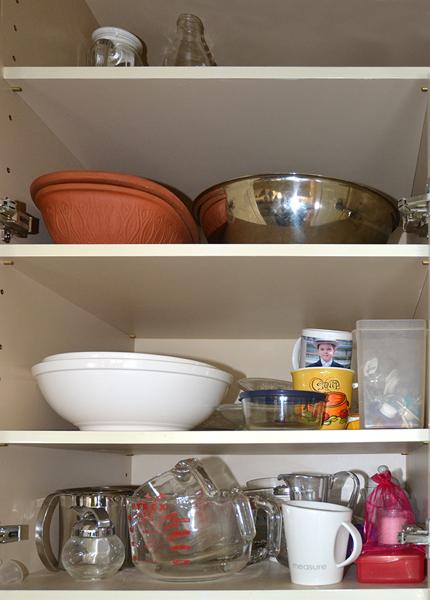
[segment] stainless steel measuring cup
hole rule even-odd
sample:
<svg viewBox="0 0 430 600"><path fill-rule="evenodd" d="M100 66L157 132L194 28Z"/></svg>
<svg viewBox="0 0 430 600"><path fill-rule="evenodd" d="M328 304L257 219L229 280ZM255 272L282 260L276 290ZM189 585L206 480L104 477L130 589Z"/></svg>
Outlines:
<svg viewBox="0 0 430 600"><path fill-rule="evenodd" d="M349 471L340 471L333 474L307 473L299 473L279 474L278 479L284 482L289 490L291 500L299 500L318 501L323 502L332 501L331 494L335 487L340 483L342 488L348 479L352 481L352 488L346 505L350 508L354 508L357 502L360 490L360 483L358 477L353 473Z"/></svg>

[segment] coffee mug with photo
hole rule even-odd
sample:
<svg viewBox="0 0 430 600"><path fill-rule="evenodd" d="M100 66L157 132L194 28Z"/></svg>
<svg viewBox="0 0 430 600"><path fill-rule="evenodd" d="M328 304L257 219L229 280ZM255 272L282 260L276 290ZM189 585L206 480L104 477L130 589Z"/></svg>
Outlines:
<svg viewBox="0 0 430 600"><path fill-rule="evenodd" d="M351 368L352 344L352 332L321 329L303 329L301 337L296 340L292 354L292 365L294 369L309 367L322 367Z"/></svg>

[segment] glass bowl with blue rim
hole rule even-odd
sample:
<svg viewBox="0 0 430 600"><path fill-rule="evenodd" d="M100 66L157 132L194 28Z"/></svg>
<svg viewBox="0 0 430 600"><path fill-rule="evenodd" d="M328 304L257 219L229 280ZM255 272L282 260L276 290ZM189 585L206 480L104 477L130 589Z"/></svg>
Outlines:
<svg viewBox="0 0 430 600"><path fill-rule="evenodd" d="M238 396L242 406L246 429L258 429L317 430L322 426L326 395L318 392L284 389L244 391Z"/></svg>

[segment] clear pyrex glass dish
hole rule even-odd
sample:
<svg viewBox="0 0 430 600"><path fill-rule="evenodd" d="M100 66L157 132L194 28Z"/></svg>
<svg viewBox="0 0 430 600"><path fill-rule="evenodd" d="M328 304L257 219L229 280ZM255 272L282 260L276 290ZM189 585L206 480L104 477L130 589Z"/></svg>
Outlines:
<svg viewBox="0 0 430 600"><path fill-rule="evenodd" d="M325 394L315 392L295 390L259 390L257 391L242 392L239 396L242 406L246 429L321 429L325 400Z"/></svg>

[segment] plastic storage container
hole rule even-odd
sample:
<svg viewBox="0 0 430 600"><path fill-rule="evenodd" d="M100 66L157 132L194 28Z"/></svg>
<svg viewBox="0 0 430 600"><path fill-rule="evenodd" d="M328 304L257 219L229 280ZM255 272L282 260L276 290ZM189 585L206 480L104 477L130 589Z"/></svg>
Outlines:
<svg viewBox="0 0 430 600"><path fill-rule="evenodd" d="M422 428L424 424L425 394L426 330L426 320L359 320L356 327L358 389L360 420L361 428Z"/></svg>
<svg viewBox="0 0 430 600"><path fill-rule="evenodd" d="M382 549L378 552L364 553L356 560L356 574L357 580L361 583L402 584L406 584L419 583L423 581L425 576L425 556L423 552L413 547L408 548Z"/></svg>

